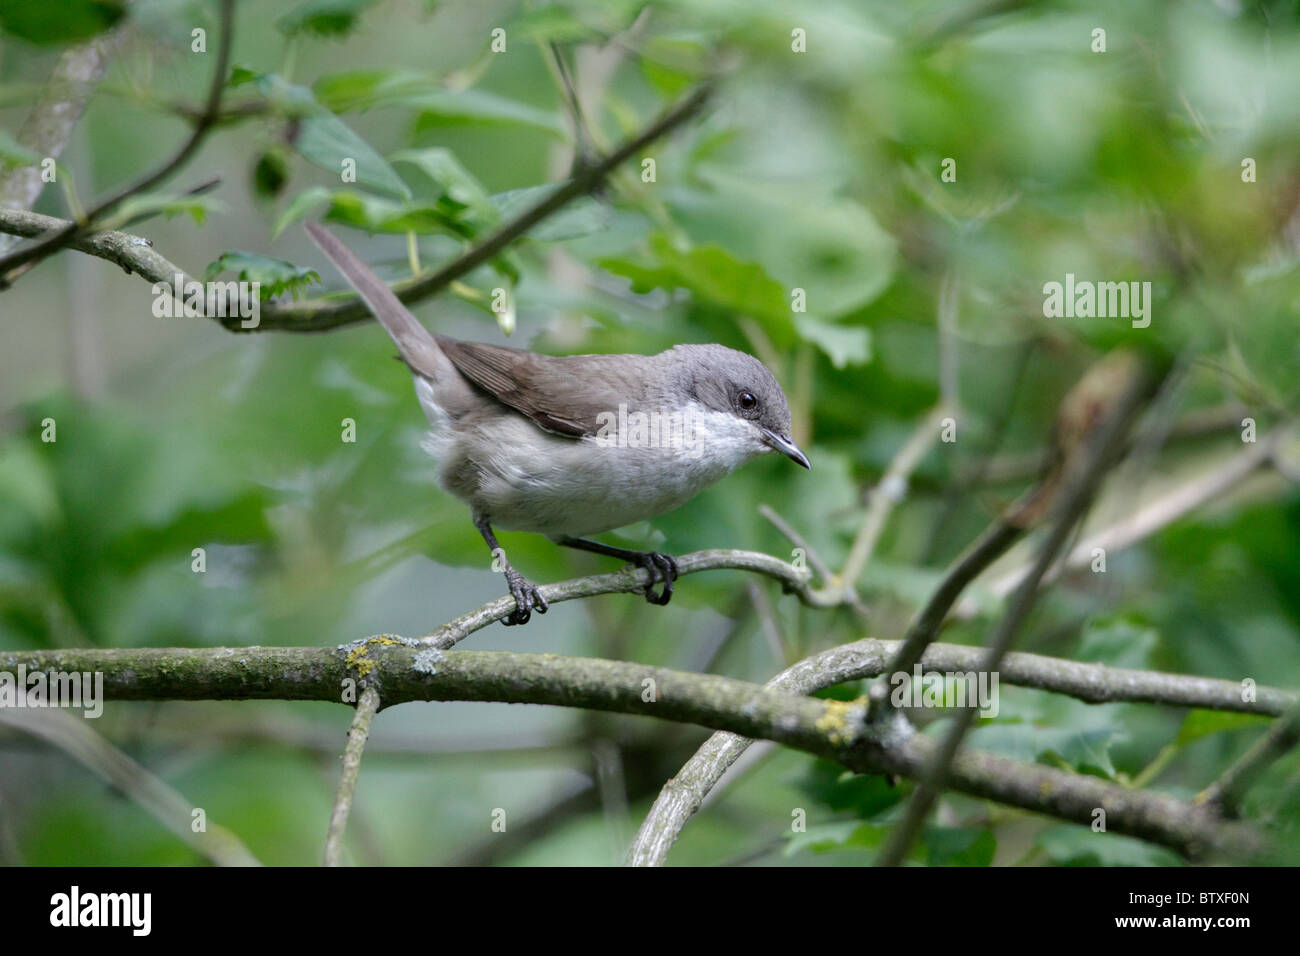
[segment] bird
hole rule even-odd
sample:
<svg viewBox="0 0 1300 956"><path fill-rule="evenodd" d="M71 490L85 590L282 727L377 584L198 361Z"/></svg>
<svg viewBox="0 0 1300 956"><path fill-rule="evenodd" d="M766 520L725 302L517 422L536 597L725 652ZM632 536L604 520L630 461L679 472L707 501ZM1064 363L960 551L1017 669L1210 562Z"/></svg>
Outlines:
<svg viewBox="0 0 1300 956"><path fill-rule="evenodd" d="M775 451L807 469L811 462L791 438L791 412L785 395L773 373L755 357L719 344L681 344L655 355L625 354L548 355L504 346L460 340L428 331L386 284L330 231L308 222L307 233L389 333L413 378L416 395L430 425L421 446L434 458L438 485L470 507L472 520L504 576L515 606L502 623L520 626L549 608L542 591L511 565L493 529L538 533L563 546L616 558L650 572L642 594L650 604L666 605L672 596L679 566L669 554L616 548L589 537L669 512L755 457Z"/></svg>

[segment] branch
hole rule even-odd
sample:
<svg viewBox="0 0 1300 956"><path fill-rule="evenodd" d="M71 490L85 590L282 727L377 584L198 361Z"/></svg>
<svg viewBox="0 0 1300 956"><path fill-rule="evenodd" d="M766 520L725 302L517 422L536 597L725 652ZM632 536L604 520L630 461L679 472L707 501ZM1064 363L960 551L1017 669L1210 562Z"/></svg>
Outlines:
<svg viewBox="0 0 1300 956"><path fill-rule="evenodd" d="M331 816L324 852L324 865L338 867L341 863L344 834L360 769L361 761L373 719L379 708L381 702L374 686L364 688L359 700L343 757L343 768Z"/></svg>
<svg viewBox="0 0 1300 956"><path fill-rule="evenodd" d="M997 627L980 662L979 672L995 673L1036 601L1041 582L1077 523L1086 512L1103 477L1122 451L1124 439L1160 380L1149 374L1139 359L1124 353L1115 353L1089 370L1063 406L1057 429L1074 453L1068 454L1061 472L1059 494L1054 488L1049 505L1054 513L1054 521L1029 572L1011 599L1007 613ZM892 829L878 860L879 865L899 866L947 783L950 769L960 761L959 750L974 717L975 710L958 711L933 755L920 784L913 793L901 822Z"/></svg>
<svg viewBox="0 0 1300 956"><path fill-rule="evenodd" d="M194 804L164 780L136 761L95 731L85 719L62 711L53 712L0 707L0 724L8 724L57 748L132 800L176 837L213 864L224 866L258 866L259 862L236 835L228 829L207 820L206 829L196 832L193 828Z"/></svg>
<svg viewBox="0 0 1300 956"><path fill-rule="evenodd" d="M574 200L592 191L616 168L650 144L682 124L700 111L711 96L712 87L706 84L698 88L639 134L599 161L581 169L575 177L565 182L540 201L444 266L428 276L414 278L393 286L393 291L401 301L409 305L429 297L497 255L515 240ZM328 299L316 299L262 309L261 323L254 329L243 329L237 320L222 322L231 331L323 331L372 319L368 307L356 295L340 302Z"/></svg>
<svg viewBox="0 0 1300 956"><path fill-rule="evenodd" d="M813 546L775 510L765 503L759 505L758 512L795 546L803 551L808 563L817 574L822 584L832 584L834 576L828 565Z"/></svg>
<svg viewBox="0 0 1300 956"><path fill-rule="evenodd" d="M897 504L905 497L910 477L938 438L942 419L949 414L948 407L941 402L930 411L915 429L911 437L897 452L880 481L872 490L864 518L852 545L841 575L845 588L856 589L858 579L874 551L889 515Z"/></svg>
<svg viewBox="0 0 1300 956"><path fill-rule="evenodd" d="M135 273L151 282L164 282L171 285L179 272L186 283L193 280L185 271L155 251L150 239L120 231L107 231L81 235L70 241L69 248L115 263L129 273ZM0 233L26 237L35 237L76 224L71 221L16 209L0 207Z"/></svg>
<svg viewBox="0 0 1300 956"><path fill-rule="evenodd" d="M918 778L933 761L936 744L899 719L882 727L866 722L864 702L829 701L789 694L734 679L625 662L534 654L456 650L445 652L385 634L338 648L85 649L5 653L0 658L6 668L33 671L91 671L104 673L104 697L109 700L281 699L339 701L344 681L360 681L380 692L386 706L413 700L478 701L546 704L658 717L774 741L837 762L856 772ZM951 789L1078 823L1090 823L1097 807L1105 810L1110 830L1163 844L1193 859L1219 852L1239 856L1258 853L1261 845L1249 827L1217 819L1210 811L1161 794L1132 790L1091 777L1017 762L982 751L960 753L951 766Z"/></svg>
<svg viewBox="0 0 1300 956"><path fill-rule="evenodd" d="M190 159L219 118L221 99L229 66L233 34L234 0L221 0L221 30L216 63L203 115L194 125L190 135L181 148L161 167L97 205L78 221L72 222L34 244L0 259L0 289L5 288L16 276L91 231L93 224L132 195L142 193L167 180Z"/></svg>
<svg viewBox="0 0 1300 956"><path fill-rule="evenodd" d="M927 646L936 639L945 619L967 586L1010 549L1036 521L1057 503L1066 484L1085 441L1098 433L1098 424L1107 421L1107 410L1117 406L1113 396L1122 394L1133 374L1130 354L1118 352L1092 366L1066 396L1058 410L1052 450L1043 478L1005 513L998 516L949 571L918 616L910 624L892 672L909 674ZM879 713L888 689L882 684L872 690L873 713ZM1026 577L1022 571L1017 581Z"/></svg>
<svg viewBox="0 0 1300 956"><path fill-rule="evenodd" d="M947 615L967 586L1014 544L1025 533L1024 525L1000 515L951 568L924 607L910 625L902 641L898 643L897 657L889 671L897 673L909 674L937 636ZM872 695L875 702L883 702L887 688L882 685L874 690Z"/></svg>
<svg viewBox="0 0 1300 956"><path fill-rule="evenodd" d="M1243 700L1241 682L1158 672L1122 669L1096 663L1082 663L1029 653L1011 652L1004 658L998 672L1001 683L1063 694L1088 703L1146 703L1278 716L1300 703L1300 695L1274 688L1258 688L1253 700ZM752 741L732 733L720 732L711 736L663 788L639 830L626 858L629 866L661 866L681 830ZM849 681L873 678L896 671L893 663L903 642L867 639L829 649L787 668L766 684L769 689L805 695ZM919 662L923 673L969 673L981 666L982 648L936 643L927 647Z"/></svg>
<svg viewBox="0 0 1300 956"><path fill-rule="evenodd" d="M585 169L544 198L436 272L395 284L392 291L408 306L431 296L493 257L519 237L575 199L594 190L614 168L700 111L711 94L711 87L704 85L606 158ZM192 281L184 271L157 253L140 251L150 245L149 240L120 232L88 233L77 222L0 207L0 233L30 237L50 234L50 240L113 262L152 281L172 283L179 272L186 282ZM230 332L277 331L302 332L323 331L371 320L370 312L359 298L352 296L339 302L335 297L282 304L266 303L257 328L244 328L238 318L217 318ZM8 260L0 260L1 277Z"/></svg>
<svg viewBox="0 0 1300 956"><path fill-rule="evenodd" d="M1246 791L1270 765L1300 744L1300 703L1278 721L1236 762L1227 769L1218 780L1196 797L1196 804L1206 806L1223 816L1234 818L1239 814L1241 801Z"/></svg>
<svg viewBox="0 0 1300 956"><path fill-rule="evenodd" d="M1030 480L1040 474L1051 459L1051 449L1040 449L1026 452L1011 453L976 463L957 472L960 482L975 485L1002 484ZM1190 410L1169 429L1166 439L1169 444L1216 436L1241 429L1241 419L1250 413L1246 406L1234 403ZM1138 434L1134 444L1144 444L1152 437L1147 434Z"/></svg>
<svg viewBox="0 0 1300 956"><path fill-rule="evenodd" d="M1276 463L1275 456L1284 439L1295 434L1295 425L1280 423L1273 431L1258 442L1233 453L1211 468L1170 489L1155 500L1140 506L1111 526L1101 529L1078 543L1047 574L1045 580L1051 581L1066 570L1089 567L1097 548L1109 555L1123 550L1155 534L1175 521L1236 489L1256 470ZM988 587L990 593L1002 599L1024 579L1028 566L1019 566L990 581Z"/></svg>
<svg viewBox="0 0 1300 956"><path fill-rule="evenodd" d="M841 589L818 590L808 585L809 573L774 557L756 552L717 549L696 552L676 558L679 577L708 570L727 569L751 571L781 582L786 593L795 593L804 604L815 607L834 607L842 604L844 596ZM643 593L647 585L653 583L649 572L639 567L627 567L619 571L540 586L539 590L549 604L609 593ZM450 648L476 631L508 616L516 608L513 596L504 596L445 624L420 639L421 643L439 649Z"/></svg>

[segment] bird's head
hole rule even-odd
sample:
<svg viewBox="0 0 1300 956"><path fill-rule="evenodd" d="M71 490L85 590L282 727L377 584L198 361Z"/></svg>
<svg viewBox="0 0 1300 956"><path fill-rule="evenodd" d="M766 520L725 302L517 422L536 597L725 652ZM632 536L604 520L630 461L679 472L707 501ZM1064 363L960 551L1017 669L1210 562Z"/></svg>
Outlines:
<svg viewBox="0 0 1300 956"><path fill-rule="evenodd" d="M755 451L775 450L805 468L811 468L808 458L791 439L791 412L784 392L771 372L764 364L748 354L719 345L682 345L670 350L677 368L683 371L681 385L689 396L710 411L733 417L744 424L740 432L753 438Z"/></svg>

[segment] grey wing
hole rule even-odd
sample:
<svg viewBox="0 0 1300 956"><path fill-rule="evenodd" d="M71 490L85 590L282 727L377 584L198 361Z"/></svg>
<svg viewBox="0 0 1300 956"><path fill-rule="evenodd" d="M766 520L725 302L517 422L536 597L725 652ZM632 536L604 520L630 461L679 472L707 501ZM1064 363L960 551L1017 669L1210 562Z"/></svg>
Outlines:
<svg viewBox="0 0 1300 956"><path fill-rule="evenodd" d="M506 405L517 410L545 430L575 438L595 435L600 427L599 415L602 411L617 414L620 402L637 404L643 396L627 392L630 384L622 382L609 360L624 356L549 356L501 346L461 341L438 335L438 343L462 375ZM593 381L593 373L604 372Z"/></svg>

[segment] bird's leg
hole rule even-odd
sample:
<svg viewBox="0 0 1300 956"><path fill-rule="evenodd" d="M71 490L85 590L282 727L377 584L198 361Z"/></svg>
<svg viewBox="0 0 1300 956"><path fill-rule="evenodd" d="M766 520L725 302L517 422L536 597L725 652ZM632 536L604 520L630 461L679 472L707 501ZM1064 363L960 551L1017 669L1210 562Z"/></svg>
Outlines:
<svg viewBox="0 0 1300 956"><path fill-rule="evenodd" d="M651 577L643 592L647 602L661 606L669 603L673 593L673 583L678 575L677 562L669 555L657 552L643 552L619 548L583 538L566 536L556 539L560 545L620 559L647 569ZM653 588L657 582L662 582L662 588L657 594Z"/></svg>
<svg viewBox="0 0 1300 956"><path fill-rule="evenodd" d="M548 609L548 604L538 588L532 584L509 563L492 530L488 518L474 515L474 524L493 553L494 563L499 561L505 574L509 589L516 602L516 609L502 621L506 626L521 625L528 622L534 609L540 614L544 614Z"/></svg>

